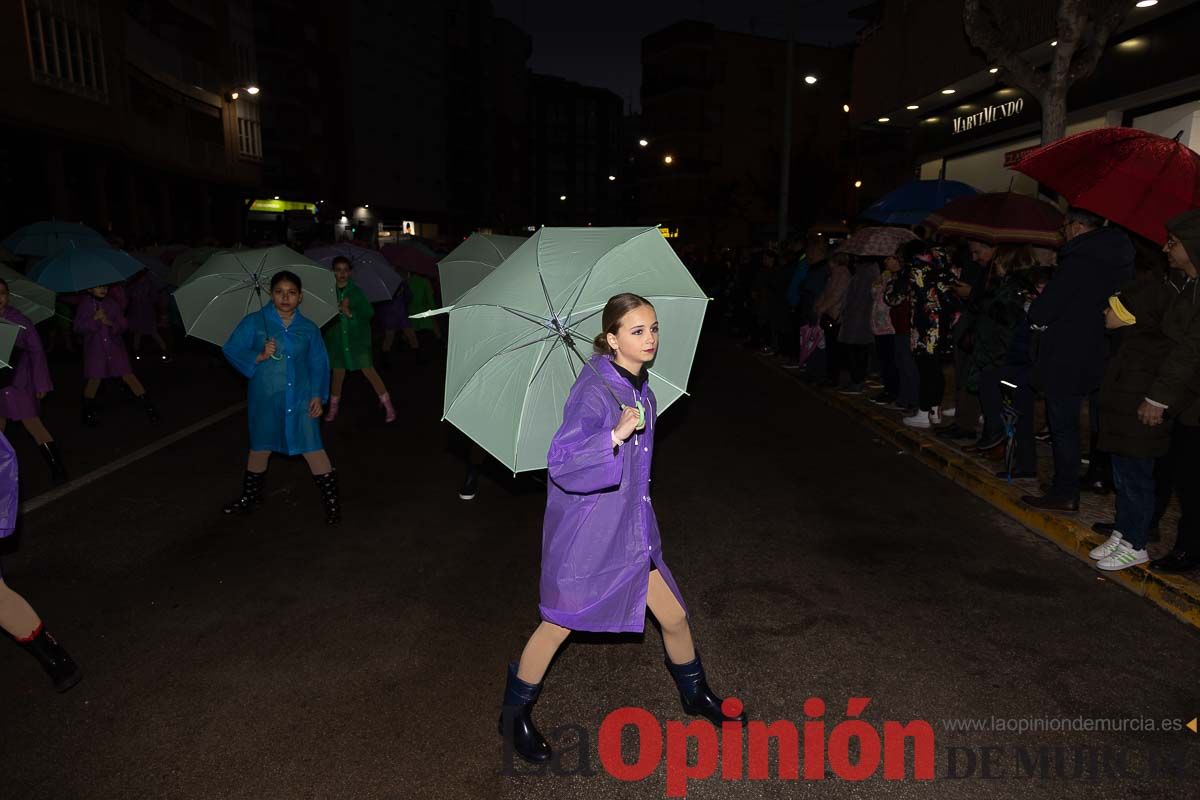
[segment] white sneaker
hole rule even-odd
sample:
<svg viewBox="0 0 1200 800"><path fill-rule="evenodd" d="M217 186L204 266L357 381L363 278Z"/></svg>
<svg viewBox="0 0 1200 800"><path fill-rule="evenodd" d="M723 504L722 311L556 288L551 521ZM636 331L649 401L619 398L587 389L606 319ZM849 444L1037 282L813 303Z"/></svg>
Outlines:
<svg viewBox="0 0 1200 800"><path fill-rule="evenodd" d="M1098 560L1103 559L1109 556L1116 550L1123 540L1122 534L1115 530L1104 543L1096 547L1089 552L1089 557L1094 560Z"/></svg>
<svg viewBox="0 0 1200 800"><path fill-rule="evenodd" d="M952 407L940 411L941 415L948 418L955 418L957 409Z"/></svg>
<svg viewBox="0 0 1200 800"><path fill-rule="evenodd" d="M1135 550L1126 541L1122 540L1112 554L1099 560L1096 565L1100 570L1115 571L1146 563L1150 560L1146 549Z"/></svg>
<svg viewBox="0 0 1200 800"><path fill-rule="evenodd" d="M945 417L953 417L954 409L951 409L949 414L943 412L939 406L934 406L929 412L929 418L931 425L940 426L943 422Z"/></svg>
<svg viewBox="0 0 1200 800"><path fill-rule="evenodd" d="M907 426L914 428L927 429L931 427L931 413L918 410L915 414L902 418L902 423Z"/></svg>

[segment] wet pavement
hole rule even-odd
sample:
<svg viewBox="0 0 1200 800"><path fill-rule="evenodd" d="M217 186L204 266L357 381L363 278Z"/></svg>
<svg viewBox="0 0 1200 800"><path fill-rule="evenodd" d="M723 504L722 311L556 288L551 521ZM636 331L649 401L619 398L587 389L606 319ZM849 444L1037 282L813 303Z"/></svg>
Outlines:
<svg viewBox="0 0 1200 800"><path fill-rule="evenodd" d="M27 596L86 671L83 684L56 696L31 660L12 646L0 658L0 796L6 798L636 798L665 796L667 771L662 764L643 781L621 782L607 773L598 756L598 730L608 712L638 705L662 721L683 719L652 624L643 636L587 636L571 642L552 666L535 717L546 732L569 724L583 728L591 775L507 775L495 726L505 669L537 622L538 565L544 486L490 467L474 502L456 499L464 461L460 438L440 422L440 374L407 358L385 375L402 417L385 426L365 380L350 378L339 421L325 427L328 447L341 476L346 522L331 531L322 524L316 491L301 460L274 459L264 507L251 518L225 519L219 510L238 490L246 439L244 416L237 413L49 504L25 518L18 541L5 546L5 579ZM846 781L830 767L823 782L710 778L690 782L688 797L882 796L893 797L1192 797L1200 774L1200 735L1187 730L1103 732L950 732L943 720L1031 719L1188 721L1200 713L1200 634L1118 587L804 393L794 383L717 337L703 341L690 391L660 422L653 492L667 559L679 580L713 687L744 701L753 720L806 722L805 699L824 699L826 736L832 742L850 697L871 698L861 717L880 731L884 721L927 720L935 738L935 779ZM122 407L121 453L241 400L237 380L201 356L193 368L148 376L166 418L158 434L148 434L133 407ZM71 433L72 461L97 466L112 455L89 450ZM1182 759L1188 778L1145 775L1174 759ZM18 445L25 473L43 468ZM579 771L575 755L558 771Z"/></svg>

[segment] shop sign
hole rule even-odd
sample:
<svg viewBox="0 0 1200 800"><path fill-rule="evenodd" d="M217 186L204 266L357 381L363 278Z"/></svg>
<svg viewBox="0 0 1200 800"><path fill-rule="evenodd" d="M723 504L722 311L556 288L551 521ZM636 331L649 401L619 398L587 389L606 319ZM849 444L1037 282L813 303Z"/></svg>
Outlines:
<svg viewBox="0 0 1200 800"><path fill-rule="evenodd" d="M978 112L956 116L953 120L953 133L957 134L965 132L1021 114L1024 109L1024 98L1017 99L984 107Z"/></svg>
<svg viewBox="0 0 1200 800"><path fill-rule="evenodd" d="M254 199L250 207L250 211L269 212L305 211L314 214L316 213L316 204L307 202L275 199Z"/></svg>
<svg viewBox="0 0 1200 800"><path fill-rule="evenodd" d="M1004 152L1004 167L1008 168L1014 165L1029 153L1040 148L1040 144Z"/></svg>
<svg viewBox="0 0 1200 800"><path fill-rule="evenodd" d="M678 238L680 229L676 228L673 229L665 226L659 228L661 235L665 238Z"/></svg>

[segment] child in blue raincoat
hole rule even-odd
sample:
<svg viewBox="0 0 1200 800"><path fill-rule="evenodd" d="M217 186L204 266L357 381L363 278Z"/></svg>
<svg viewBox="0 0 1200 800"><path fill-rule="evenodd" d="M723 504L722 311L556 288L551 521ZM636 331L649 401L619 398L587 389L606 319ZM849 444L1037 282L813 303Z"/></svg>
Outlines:
<svg viewBox="0 0 1200 800"><path fill-rule="evenodd" d="M724 714L721 700L710 689L691 635L686 608L661 551L661 539L648 492L657 402L647 383L647 366L657 354L658 324L654 307L642 297L626 293L609 298L602 315L603 331L593 343L596 353L581 371L566 401L562 425L554 436L548 455L548 498L543 531L540 610L542 622L530 638L518 662L510 663L499 730L516 753L534 764L551 759L551 749L532 722L531 711L550 661L572 630L608 632L642 632L647 608L653 613L662 630L667 668L677 684L685 713L704 716L715 724L746 721L739 704Z"/></svg>
<svg viewBox="0 0 1200 800"><path fill-rule="evenodd" d="M274 452L305 457L321 495L327 524L334 525L341 521L336 474L320 440L319 419L329 395L329 361L320 329L302 314L300 307L303 300L301 278L287 270L276 273L270 281L272 304L243 318L222 349L229 362L249 379L248 412L250 447L241 496L223 509L226 514L248 513L261 502L270 453Z"/></svg>

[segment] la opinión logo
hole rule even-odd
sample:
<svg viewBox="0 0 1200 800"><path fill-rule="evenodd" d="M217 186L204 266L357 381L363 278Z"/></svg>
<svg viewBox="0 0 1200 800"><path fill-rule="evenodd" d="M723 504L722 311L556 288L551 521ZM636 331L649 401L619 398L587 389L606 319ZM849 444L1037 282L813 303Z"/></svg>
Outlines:
<svg viewBox="0 0 1200 800"><path fill-rule="evenodd" d="M926 721L883 721L879 727L861 718L871 698L853 697L846 702L846 719L826 731L824 700L812 696L803 703L805 719L799 726L791 720L766 721L750 720L744 725L728 722L716 727L706 720L663 722L644 708L627 706L608 713L598 731L598 754L601 767L614 779L627 782L646 780L665 762L667 797L686 797L689 781L710 779L763 781L772 779L769 758L772 742L776 751L775 779L785 781L823 781L829 773L846 781L864 781L880 774L887 780L932 780L935 776L935 739L933 727ZM549 739L569 745L555 748L555 758L548 764L526 772L517 772L511 745L505 745L503 774L595 775L587 730L573 725L551 730ZM637 757L626 762L621 743L627 731L637 734ZM726 716L740 715L744 705L733 697L725 699L721 709Z"/></svg>

